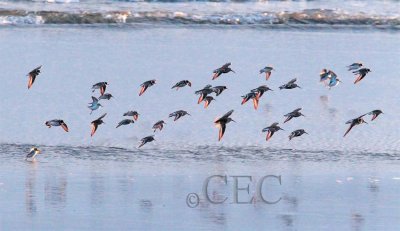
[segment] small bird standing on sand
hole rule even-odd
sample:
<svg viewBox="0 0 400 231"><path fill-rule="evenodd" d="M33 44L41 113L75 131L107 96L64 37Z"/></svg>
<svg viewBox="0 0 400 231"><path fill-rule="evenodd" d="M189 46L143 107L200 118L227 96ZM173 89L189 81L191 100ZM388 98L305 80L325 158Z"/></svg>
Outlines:
<svg viewBox="0 0 400 231"><path fill-rule="evenodd" d="M129 119L125 119L121 121L120 121L116 127L117 128L123 125L128 125L135 122L133 121L135 120Z"/></svg>
<svg viewBox="0 0 400 231"><path fill-rule="evenodd" d="M169 117L175 117L174 120L175 121L176 121L183 116L188 115L190 116L191 115L187 112L183 110L179 110L174 112L170 114L169 113Z"/></svg>
<svg viewBox="0 0 400 231"><path fill-rule="evenodd" d="M354 63L352 64L348 66L347 65L348 71L350 71L356 70L362 67L364 65L361 63Z"/></svg>
<svg viewBox="0 0 400 231"><path fill-rule="evenodd" d="M210 84L207 85L202 89L195 91L195 94L200 95L198 100L198 104L200 104L207 95L212 93L213 91L212 85L208 85Z"/></svg>
<svg viewBox="0 0 400 231"><path fill-rule="evenodd" d="M283 116L287 117L285 121L283 122L285 123L289 121L293 118L303 116L305 117L305 115L304 115L299 111L303 109L302 108L298 108L292 111L293 112L288 113L285 115Z"/></svg>
<svg viewBox="0 0 400 231"><path fill-rule="evenodd" d="M346 122L346 124L350 124L350 126L347 130L343 136L344 138L347 135L354 126L359 125L365 123L367 124L367 121L366 123L362 117L365 115L361 115L361 116L354 119L352 119Z"/></svg>
<svg viewBox="0 0 400 231"><path fill-rule="evenodd" d="M40 70L42 66L40 64L40 66L34 69L27 74L28 78L28 89L30 89L34 82L37 76L40 74L41 70Z"/></svg>
<svg viewBox="0 0 400 231"><path fill-rule="evenodd" d="M109 100L114 97L111 95L113 94L107 93L106 93L102 95L97 99L99 100L104 99Z"/></svg>
<svg viewBox="0 0 400 231"><path fill-rule="evenodd" d="M225 74L231 72L235 73L235 71L233 71L230 67L231 63L230 62L223 65L223 66L219 68L214 70L213 72L214 74L212 80L216 79L217 78L222 74Z"/></svg>
<svg viewBox="0 0 400 231"><path fill-rule="evenodd" d="M280 123L276 122L270 125L270 126L263 129L262 132L267 132L266 138L266 142L267 141L272 137L274 133L280 130L284 130L282 128L277 125Z"/></svg>
<svg viewBox="0 0 400 231"><path fill-rule="evenodd" d="M279 89L287 89L302 88L295 83L298 80L295 78L291 80L287 83L279 87Z"/></svg>
<svg viewBox="0 0 400 231"><path fill-rule="evenodd" d="M91 114L92 114L93 111L98 109L98 108L103 106L99 103L97 98L92 96L92 102L88 104L90 104L91 105L87 107L90 109L91 109L90 115Z"/></svg>
<svg viewBox="0 0 400 231"><path fill-rule="evenodd" d="M26 156L25 160L29 160L30 159L32 161L34 161L37 154L40 154L41 152L38 148L34 147L32 148L31 148L29 153Z"/></svg>
<svg viewBox="0 0 400 231"><path fill-rule="evenodd" d="M124 112L123 116L133 116L133 118L136 122L137 121L140 114L136 111L129 111L125 113Z"/></svg>
<svg viewBox="0 0 400 231"><path fill-rule="evenodd" d="M67 132L69 131L68 127L64 121L63 120L55 119L54 120L50 120L45 122L45 125L49 127L50 129L53 126L60 126Z"/></svg>
<svg viewBox="0 0 400 231"><path fill-rule="evenodd" d="M294 139L292 138L298 137L304 134L309 134L303 129L299 129L294 131L289 135L289 140Z"/></svg>
<svg viewBox="0 0 400 231"><path fill-rule="evenodd" d="M103 95L104 95L104 94L106 90L106 88L108 84L107 82L99 82L95 84L92 87L92 91L93 93L96 89L100 89L100 94Z"/></svg>
<svg viewBox="0 0 400 231"><path fill-rule="evenodd" d="M257 95L258 97L258 94L254 92L250 92L243 96L241 96L243 99L241 105L245 104L248 100L252 99L253 101L253 105L255 110L257 110L259 101Z"/></svg>
<svg viewBox="0 0 400 231"><path fill-rule="evenodd" d="M174 85L171 89L177 88L175 89L177 90L182 87L188 86L191 87L192 85L190 81L188 80L183 80L179 82Z"/></svg>
<svg viewBox="0 0 400 231"><path fill-rule="evenodd" d="M270 80L269 79L271 75L271 71L274 70L273 67L267 66L265 67L264 68L260 70L260 74L265 73L266 75L266 80Z"/></svg>
<svg viewBox="0 0 400 231"><path fill-rule="evenodd" d="M231 117L230 119L230 117L234 111L235 110L231 110L225 114L221 117L215 120L214 122L219 129L219 135L218 140L219 142L222 138L225 132L226 128L226 124L227 124L232 121L235 122Z"/></svg>
<svg viewBox="0 0 400 231"><path fill-rule="evenodd" d="M154 79L152 80L150 80L145 82L140 85L141 87L141 89L139 95L140 97L148 88L149 87L154 86L152 85L156 84L156 80Z"/></svg>
<svg viewBox="0 0 400 231"><path fill-rule="evenodd" d="M363 116L368 115L372 115L371 121L375 120L380 114L385 114L380 110L374 110L370 112L363 115Z"/></svg>
<svg viewBox="0 0 400 231"><path fill-rule="evenodd" d="M356 75L357 75L357 78L354 83L355 84L362 80L367 74L369 72L371 72L371 70L367 68L363 68L355 71L352 72Z"/></svg>
<svg viewBox="0 0 400 231"><path fill-rule="evenodd" d="M266 85L261 85L263 86L259 86L259 87L252 90L250 91L256 93L257 95L257 99L261 98L261 97L265 92L270 91L274 91L271 89Z"/></svg>
<svg viewBox="0 0 400 231"><path fill-rule="evenodd" d="M152 136L148 136L141 139L141 144L137 147L140 148L144 145L149 142L155 141L154 135L150 135Z"/></svg>
<svg viewBox="0 0 400 231"><path fill-rule="evenodd" d="M204 108L207 108L211 102L211 101L216 100L211 96L207 96L202 100L205 101Z"/></svg>
<svg viewBox="0 0 400 231"><path fill-rule="evenodd" d="M91 122L91 127L92 127L91 131L91 135L92 137L95 133L99 125L104 123L104 121L102 119L108 114L106 113L102 115L102 116L95 120Z"/></svg>
<svg viewBox="0 0 400 231"><path fill-rule="evenodd" d="M214 86L216 87L212 87L212 91L217 95L215 96L219 96L223 91L227 89L227 87L225 86Z"/></svg>
<svg viewBox="0 0 400 231"><path fill-rule="evenodd" d="M153 128L155 133L157 129L160 131L163 129L164 124L167 124L162 120L161 120L157 122L153 125L152 130Z"/></svg>

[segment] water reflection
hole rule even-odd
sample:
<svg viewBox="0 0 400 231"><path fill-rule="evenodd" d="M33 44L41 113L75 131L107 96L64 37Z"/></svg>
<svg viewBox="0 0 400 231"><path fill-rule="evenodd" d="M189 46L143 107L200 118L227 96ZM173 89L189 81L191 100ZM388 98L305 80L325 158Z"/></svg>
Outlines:
<svg viewBox="0 0 400 231"><path fill-rule="evenodd" d="M52 207L57 209L61 209L65 207L66 206L67 194L67 178L64 172L63 172L50 175L46 175L44 192L45 194L45 201L46 205L50 205Z"/></svg>
<svg viewBox="0 0 400 231"><path fill-rule="evenodd" d="M32 216L36 214L37 210L35 191L36 191L36 172L38 163L35 161L31 162L27 162L28 168L25 185L25 201L26 211L28 215L28 216Z"/></svg>

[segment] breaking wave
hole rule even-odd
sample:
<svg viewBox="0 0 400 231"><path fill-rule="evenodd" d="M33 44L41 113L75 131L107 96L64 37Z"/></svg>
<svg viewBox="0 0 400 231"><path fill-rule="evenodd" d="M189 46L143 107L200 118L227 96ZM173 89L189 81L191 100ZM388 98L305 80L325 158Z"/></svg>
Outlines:
<svg viewBox="0 0 400 231"><path fill-rule="evenodd" d="M97 12L85 11L81 12L61 11L37 11L15 10L0 10L0 25L32 25L55 24L119 24L123 25L136 24L147 24L208 25L238 25L262 27L267 26L291 27L292 26L338 26L361 27L370 27L396 29L400 29L400 16L389 16L371 15L363 13L357 13L351 14L334 10L318 9L309 9L296 12L289 12L285 11L279 12L247 12L243 13L227 12L193 12L161 10L147 11L113 11Z"/></svg>

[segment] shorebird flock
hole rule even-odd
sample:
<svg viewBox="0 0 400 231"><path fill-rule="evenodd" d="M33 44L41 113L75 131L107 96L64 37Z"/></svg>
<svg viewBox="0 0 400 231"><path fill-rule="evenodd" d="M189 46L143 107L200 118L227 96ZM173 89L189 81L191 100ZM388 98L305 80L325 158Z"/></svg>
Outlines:
<svg viewBox="0 0 400 231"><path fill-rule="evenodd" d="M207 108L216 99L210 94L214 94L217 97L229 88L225 86L217 86L207 85L194 93L199 96L197 103L200 104L204 102L204 108ZM98 82L92 86L92 93L98 90L100 94L98 98L92 96L92 102L89 103L90 114L101 107L100 100L109 100L113 98L112 94L106 92L109 82ZM251 100L255 109L257 111L260 99L267 91L274 91L266 85L263 85L251 90L249 93L242 95L242 105ZM330 89L338 85L341 81L333 71L322 68L319 81ZM371 121L376 119L379 115L383 113L381 110L377 109L345 122L350 125L342 137L344 137L349 133L354 126L367 123L363 118L368 115L372 116ZM231 117L235 110L231 110L226 113L214 121L215 125L219 128L218 141L222 139L225 133L227 126L230 122L235 122ZM356 84L365 78L371 70L364 67L362 63L354 63L346 67L350 71L356 76L354 84ZM140 114L136 111L128 111L122 115L130 119L123 119L117 124L116 128L132 124L138 121ZM219 78L224 74L236 73L231 67L231 63L226 63L212 72L212 80ZM275 133L282 130L277 121L269 126L262 129L266 134L266 141L270 140ZM27 73L29 90L41 72L42 65ZM67 125L62 119L55 119L44 122L47 127L59 126L66 132L70 131ZM91 122L91 131L90 135L94 136L100 125L104 123L103 119L106 117L106 113ZM284 115L285 119L284 123L288 122L294 118L305 116L301 112L302 108L298 108ZM291 90L301 88L297 83L297 79L295 78L279 87L280 90ZM141 96L155 84L157 80L153 79L144 82L140 86L139 96ZM270 80L274 68L270 66L266 66L259 71L259 74L265 76L266 81ZM169 114L169 117L173 117L175 121L185 116L191 116L188 112L183 110L179 110ZM187 80L182 80L171 87L178 91L182 87L192 87L191 81ZM307 133L303 128L290 132L289 140ZM138 148L140 148L147 143L155 141L154 135L150 135L141 139ZM164 120L159 120L152 127L154 133L158 130L161 132L165 124ZM33 146L25 159L33 159L41 151Z"/></svg>

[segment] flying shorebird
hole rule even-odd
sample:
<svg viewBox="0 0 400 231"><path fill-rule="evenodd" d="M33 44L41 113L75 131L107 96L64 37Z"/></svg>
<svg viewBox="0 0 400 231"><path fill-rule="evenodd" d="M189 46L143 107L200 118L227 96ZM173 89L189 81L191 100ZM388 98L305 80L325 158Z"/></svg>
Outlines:
<svg viewBox="0 0 400 231"><path fill-rule="evenodd" d="M230 62L223 65L223 66L219 68L214 70L213 72L214 74L212 80L216 79L217 78L222 74L225 74L231 72L235 73L230 67L231 63Z"/></svg>
<svg viewBox="0 0 400 231"><path fill-rule="evenodd" d="M298 108L296 109L291 112L284 115L286 117L287 117L285 121L283 122L285 123L289 121L293 118L303 116L305 116L299 111L303 109L302 108Z"/></svg>
<svg viewBox="0 0 400 231"><path fill-rule="evenodd" d="M183 80L179 82L174 85L171 89L177 88L175 89L177 90L182 87L188 86L191 87L192 85L190 81L188 80Z"/></svg>
<svg viewBox="0 0 400 231"><path fill-rule="evenodd" d="M225 114L221 117L215 120L214 122L219 129L219 135L218 140L219 142L222 138L225 132L226 128L226 124L227 124L232 121L235 122L231 117L230 119L230 117L234 111L235 110L231 110Z"/></svg>
<svg viewBox="0 0 400 231"><path fill-rule="evenodd" d="M135 122L133 121L135 120L129 119L123 119L125 120L121 120L116 127L117 128L123 125L128 125Z"/></svg>
<svg viewBox="0 0 400 231"><path fill-rule="evenodd" d="M103 106L99 103L97 98L92 96L92 102L88 104L90 104L91 105L87 107L90 109L91 109L90 115L91 114L92 114L93 111L98 109L98 108Z"/></svg>
<svg viewBox="0 0 400 231"><path fill-rule="evenodd" d="M216 87L212 87L212 91L217 95L215 96L219 96L223 91L227 89L227 87L225 86L214 86Z"/></svg>
<svg viewBox="0 0 400 231"><path fill-rule="evenodd" d="M59 119L53 119L55 120L50 120L45 122L45 125L49 127L50 129L53 126L60 126L67 132L69 131L68 127L64 121Z"/></svg>
<svg viewBox="0 0 400 231"><path fill-rule="evenodd" d="M364 65L361 63L354 63L352 64L348 66L347 65L348 71L350 71L356 70L362 67Z"/></svg>
<svg viewBox="0 0 400 231"><path fill-rule="evenodd" d="M104 95L104 94L106 90L106 88L108 84L107 82L99 82L95 84L92 87L92 91L93 93L96 89L100 89L100 94L103 95Z"/></svg>
<svg viewBox="0 0 400 231"><path fill-rule="evenodd" d="M369 72L371 72L371 70L367 68L362 68L360 69L352 72L356 75L357 75L357 78L354 83L355 84L362 80L367 74Z"/></svg>
<svg viewBox="0 0 400 231"><path fill-rule="evenodd" d="M329 87L329 91L332 87L339 85L337 84L341 83L340 79L336 77L338 76L333 72L333 71L329 71L328 74L329 83L326 85Z"/></svg>
<svg viewBox="0 0 400 231"><path fill-rule="evenodd" d="M124 112L123 116L133 116L133 118L136 122L137 121L140 114L136 111L129 111L125 113Z"/></svg>
<svg viewBox="0 0 400 231"><path fill-rule="evenodd" d="M40 74L42 65L39 66L31 71L27 74L28 78L28 89L30 89L34 82L37 76Z"/></svg>
<svg viewBox="0 0 400 231"><path fill-rule="evenodd" d="M266 138L266 142L267 141L272 137L274 133L280 130L284 130L282 128L277 125L280 123L276 122L270 125L270 126L263 129L262 128L262 132L267 132Z"/></svg>
<svg viewBox="0 0 400 231"><path fill-rule="evenodd" d="M372 115L372 117L371 121L375 120L380 114L385 114L380 110L374 110L370 112L365 114L366 115Z"/></svg>
<svg viewBox="0 0 400 231"><path fill-rule="evenodd" d="M359 125L364 123L368 123L364 121L363 116L365 115L362 115L354 119L352 119L346 122L346 124L350 124L350 126L347 130L343 136L344 138L347 135L354 126Z"/></svg>
<svg viewBox="0 0 400 231"><path fill-rule="evenodd" d="M190 116L191 115L187 112L183 110L179 110L174 112L170 114L169 113L169 117L175 117L174 120L175 121L176 121L183 116L188 115Z"/></svg>
<svg viewBox="0 0 400 231"><path fill-rule="evenodd" d="M113 96L113 95L109 93L106 93L102 95L97 99L99 100L104 99L109 100L114 97Z"/></svg>
<svg viewBox="0 0 400 231"><path fill-rule="evenodd" d="M266 80L270 80L269 79L271 75L271 71L274 70L273 67L267 66L265 67L264 68L260 70L260 74L265 73L266 75Z"/></svg>
<svg viewBox="0 0 400 231"><path fill-rule="evenodd" d="M274 91L271 89L266 85L261 85L263 86L260 86L250 91L256 93L257 95L257 99L261 98L261 97L265 92L270 91Z"/></svg>
<svg viewBox="0 0 400 231"><path fill-rule="evenodd" d="M152 136L148 136L141 139L141 144L137 147L140 148L144 145L149 142L155 141L154 136L155 135L150 135Z"/></svg>
<svg viewBox="0 0 400 231"><path fill-rule="evenodd" d="M287 83L279 87L279 89L287 89L302 88L295 83L298 80L295 78L291 80Z"/></svg>
<svg viewBox="0 0 400 231"><path fill-rule="evenodd" d="M141 87L141 89L139 95L140 97L148 88L149 87L154 86L152 85L156 84L156 80L154 79L152 80L150 80L145 82L140 85Z"/></svg>
<svg viewBox="0 0 400 231"><path fill-rule="evenodd" d="M215 102L215 99L211 96L207 96L202 100L205 101L204 108L207 108L212 101L214 100Z"/></svg>
<svg viewBox="0 0 400 231"><path fill-rule="evenodd" d="M95 133L99 125L103 124L105 122L102 119L108 114L106 113L102 115L102 116L95 120L91 122L91 127L92 127L91 131L91 135L92 137Z"/></svg>
<svg viewBox="0 0 400 231"><path fill-rule="evenodd" d="M202 89L195 91L195 94L200 95L198 100L198 104L200 104L207 95L212 93L213 91L213 90L212 86L208 84L209 85L207 85Z"/></svg>
<svg viewBox="0 0 400 231"><path fill-rule="evenodd" d="M34 147L30 149L30 151L26 156L25 160L31 159L29 160L34 161L37 154L40 154L41 152L38 148Z"/></svg>
<svg viewBox="0 0 400 231"><path fill-rule="evenodd" d="M157 129L160 131L163 129L164 124L167 124L162 120L161 120L157 122L153 125L152 130L153 128L155 133Z"/></svg>
<svg viewBox="0 0 400 231"><path fill-rule="evenodd" d="M299 129L294 131L289 135L289 140L294 139L292 138L298 137L304 134L309 134L303 129Z"/></svg>
<svg viewBox="0 0 400 231"><path fill-rule="evenodd" d="M258 94L254 92L250 92L243 96L241 96L243 99L241 105L245 104L248 100L252 99L253 101L253 105L255 110L257 110L258 106L259 100L257 96L258 96Z"/></svg>

